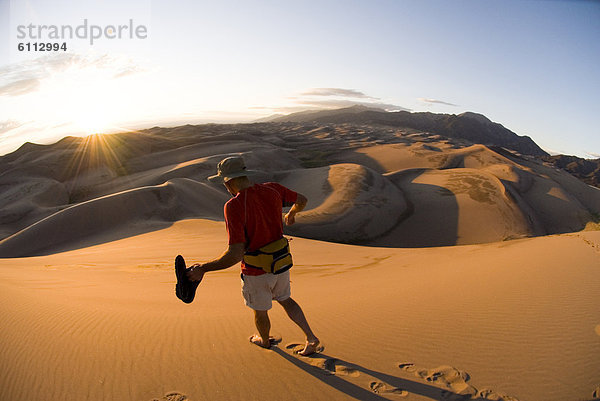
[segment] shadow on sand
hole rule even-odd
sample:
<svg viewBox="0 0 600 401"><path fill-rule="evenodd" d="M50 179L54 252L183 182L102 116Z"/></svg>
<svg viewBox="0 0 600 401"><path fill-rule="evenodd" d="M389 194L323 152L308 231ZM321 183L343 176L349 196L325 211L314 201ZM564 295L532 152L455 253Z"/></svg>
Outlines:
<svg viewBox="0 0 600 401"><path fill-rule="evenodd" d="M273 351L289 362L326 384L343 393L358 400L371 401L379 401L407 397L409 393L416 394L440 401L457 401L461 400L484 401L486 400L476 395L460 394L441 388L376 371L321 353L306 357L293 355L277 347L271 347ZM353 383L358 377L362 375L366 376L360 385ZM341 374L336 373L339 369Z"/></svg>
<svg viewBox="0 0 600 401"><path fill-rule="evenodd" d="M426 169L408 169L397 172L385 176L404 193L407 204L407 211L400 222L385 234L361 245L398 248L396 247L413 248L447 246L457 245L458 237L458 228L459 206L455 194L447 188L438 185L419 183L418 178L428 170Z"/></svg>

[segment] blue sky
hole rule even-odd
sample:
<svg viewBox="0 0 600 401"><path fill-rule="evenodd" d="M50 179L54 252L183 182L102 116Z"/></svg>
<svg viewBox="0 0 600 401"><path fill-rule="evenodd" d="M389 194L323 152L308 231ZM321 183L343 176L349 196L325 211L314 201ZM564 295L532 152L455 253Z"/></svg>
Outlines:
<svg viewBox="0 0 600 401"><path fill-rule="evenodd" d="M68 134L75 135L184 123L252 121L263 116L320 107L338 107L355 103L379 105L391 109L459 114L467 110L481 113L521 135L529 135L547 151L600 158L600 130L596 121L600 113L600 39L600 1L519 0L455 1L414 0L380 1L149 1L48 1L0 0L0 155L15 149L26 140L46 144ZM18 43L37 41L17 38L18 25L82 25L85 19L101 28L133 22L147 28L147 38L98 39L91 46L88 39L70 38L52 41L68 43L68 51L52 53L17 51Z"/></svg>

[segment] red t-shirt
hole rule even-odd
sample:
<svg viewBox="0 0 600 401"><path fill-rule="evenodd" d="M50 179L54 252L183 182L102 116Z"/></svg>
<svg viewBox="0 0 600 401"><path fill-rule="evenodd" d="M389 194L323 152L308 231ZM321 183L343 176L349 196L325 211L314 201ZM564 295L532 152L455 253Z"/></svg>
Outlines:
<svg viewBox="0 0 600 401"><path fill-rule="evenodd" d="M236 196L228 201L224 207L224 213L227 231L229 236L229 244L245 243L247 251L254 251L282 237L283 233L282 208L286 206L291 206L297 201L297 193L277 183L270 182L263 184L256 184L239 192ZM260 275L266 272L255 268L246 267L242 260L242 273L248 275Z"/></svg>

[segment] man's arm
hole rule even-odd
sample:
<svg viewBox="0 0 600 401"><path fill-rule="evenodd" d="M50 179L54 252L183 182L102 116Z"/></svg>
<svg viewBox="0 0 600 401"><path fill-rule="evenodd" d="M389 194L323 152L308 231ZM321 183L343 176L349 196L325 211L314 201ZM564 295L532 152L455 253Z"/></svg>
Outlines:
<svg viewBox="0 0 600 401"><path fill-rule="evenodd" d="M285 221L286 225L291 225L295 223L295 215L304 209L307 203L307 198L303 195L299 193L297 195L297 199L296 201L289 211L285 216Z"/></svg>
<svg viewBox="0 0 600 401"><path fill-rule="evenodd" d="M206 272L226 269L241 261L243 258L245 250L245 243L236 243L228 245L228 249L219 258L207 263L201 264L193 264L187 274L191 281L201 281Z"/></svg>

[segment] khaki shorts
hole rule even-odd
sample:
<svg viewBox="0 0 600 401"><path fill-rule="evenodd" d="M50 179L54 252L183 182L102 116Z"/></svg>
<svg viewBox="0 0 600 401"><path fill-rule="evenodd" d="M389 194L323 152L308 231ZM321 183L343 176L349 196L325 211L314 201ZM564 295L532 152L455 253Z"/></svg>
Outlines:
<svg viewBox="0 0 600 401"><path fill-rule="evenodd" d="M266 311L272 308L272 300L283 301L290 298L291 294L289 270L279 274L274 274L268 273L257 276L242 275L242 294L247 306L254 310Z"/></svg>

